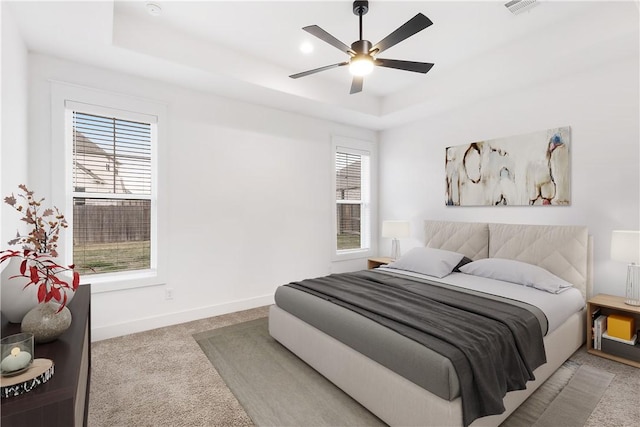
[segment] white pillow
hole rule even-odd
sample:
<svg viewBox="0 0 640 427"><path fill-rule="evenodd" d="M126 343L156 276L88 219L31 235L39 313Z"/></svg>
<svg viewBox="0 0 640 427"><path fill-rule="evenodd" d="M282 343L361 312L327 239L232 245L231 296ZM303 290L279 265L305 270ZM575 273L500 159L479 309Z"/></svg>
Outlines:
<svg viewBox="0 0 640 427"><path fill-rule="evenodd" d="M510 282L557 294L571 287L572 284L554 275L544 268L530 264L514 260L495 258L485 258L469 263L459 268L461 272L468 274L489 278Z"/></svg>
<svg viewBox="0 0 640 427"><path fill-rule="evenodd" d="M463 254L445 250L423 247L415 247L397 260L387 265L386 267L404 270L441 278L451 273L454 268L458 265L464 256Z"/></svg>

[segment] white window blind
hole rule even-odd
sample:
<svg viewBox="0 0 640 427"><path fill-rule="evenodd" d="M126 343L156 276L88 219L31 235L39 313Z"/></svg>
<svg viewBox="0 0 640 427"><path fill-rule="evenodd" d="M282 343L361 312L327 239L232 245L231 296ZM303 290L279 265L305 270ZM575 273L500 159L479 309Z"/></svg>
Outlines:
<svg viewBox="0 0 640 427"><path fill-rule="evenodd" d="M151 236L153 189L152 180L153 174L152 153L155 124L129 120L112 116L92 114L74 109L72 113L73 165L73 259L79 272L85 274L151 269Z"/></svg>
<svg viewBox="0 0 640 427"><path fill-rule="evenodd" d="M151 124L94 115L73 111L73 171L74 191L78 192L151 195Z"/></svg>
<svg viewBox="0 0 640 427"><path fill-rule="evenodd" d="M369 153L361 151L352 150L338 146L335 155L335 175L337 247L338 252L361 249L366 249L370 247L370 220L369 183L370 179L369 164Z"/></svg>

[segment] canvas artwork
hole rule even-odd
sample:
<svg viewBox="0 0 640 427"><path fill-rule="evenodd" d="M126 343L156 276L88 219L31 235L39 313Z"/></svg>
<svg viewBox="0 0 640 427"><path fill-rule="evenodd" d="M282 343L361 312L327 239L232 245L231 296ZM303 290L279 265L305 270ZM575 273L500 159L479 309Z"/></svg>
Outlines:
<svg viewBox="0 0 640 427"><path fill-rule="evenodd" d="M465 144L446 148L446 204L454 206L486 206L504 205L519 206L542 205L570 205L570 127L560 127L533 133Z"/></svg>

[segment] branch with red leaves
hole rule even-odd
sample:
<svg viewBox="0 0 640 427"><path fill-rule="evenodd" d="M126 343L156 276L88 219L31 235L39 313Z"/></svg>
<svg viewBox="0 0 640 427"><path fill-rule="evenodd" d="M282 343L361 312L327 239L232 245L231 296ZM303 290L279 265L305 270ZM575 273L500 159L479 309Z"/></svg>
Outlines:
<svg viewBox="0 0 640 427"><path fill-rule="evenodd" d="M74 265L62 266L53 261L52 255L46 254L42 254L28 249L21 251L8 250L0 252L0 264L12 258L22 258L19 270L20 274L9 277L9 279L21 277L29 279L29 282L23 288L33 285L38 287L37 297L39 303L45 303L54 300L60 304L58 312L64 308L67 302L67 294L66 290L71 290L76 291L79 285L80 280L79 273L74 271ZM71 283L59 278L58 274L72 270L73 276Z"/></svg>
<svg viewBox="0 0 640 427"><path fill-rule="evenodd" d="M69 227L66 220L57 207L47 208L40 212L42 203L45 199L35 199L33 191L29 190L23 183L18 186L22 192L18 194L18 198L13 194L4 198L4 202L12 207L24 215L21 220L33 228L27 236L18 236L14 239L8 242L9 245L21 244L39 253L50 253L53 257L57 257L57 245L60 229ZM22 204L18 202L20 199L27 203Z"/></svg>
<svg viewBox="0 0 640 427"><path fill-rule="evenodd" d="M43 199L34 198L34 192L28 189L26 185L22 184L18 186L21 191L17 197L13 194L4 198L4 202L24 215L21 220L31 227L31 231L25 237L18 234L16 238L8 242L10 246L18 244L23 246L22 250L8 250L0 252L0 264L13 258L21 258L19 274L8 279L22 277L29 280L25 288L32 285L37 286L38 303L45 303L53 300L60 303L59 311L63 309L67 302L67 290L76 290L79 285L79 275L71 264L67 267L57 264L54 259L58 256L57 249L59 234L60 230L68 226L67 222L57 207L49 208L42 208ZM61 278L60 274L69 271L74 272L71 283Z"/></svg>

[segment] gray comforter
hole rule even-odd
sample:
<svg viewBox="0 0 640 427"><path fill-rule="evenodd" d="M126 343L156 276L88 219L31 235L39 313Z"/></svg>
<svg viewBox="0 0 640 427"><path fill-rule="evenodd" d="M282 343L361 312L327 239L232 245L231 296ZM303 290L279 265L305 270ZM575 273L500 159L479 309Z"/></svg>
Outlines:
<svg viewBox="0 0 640 427"><path fill-rule="evenodd" d="M468 294L407 278L387 275L373 271L360 271L306 280L284 285L309 293L358 313L432 349L450 360L455 368L460 384L464 425L469 425L474 419L488 415L498 414L504 411L503 398L507 391L525 389L527 381L534 379L533 370L546 362L541 326L533 310L476 295Z"/></svg>

